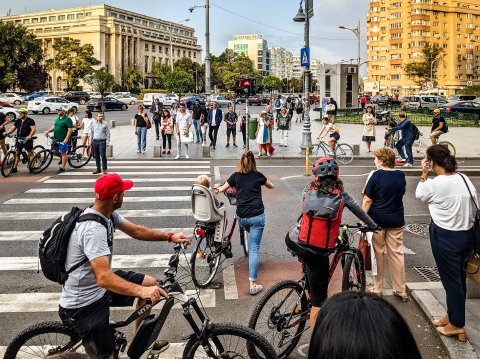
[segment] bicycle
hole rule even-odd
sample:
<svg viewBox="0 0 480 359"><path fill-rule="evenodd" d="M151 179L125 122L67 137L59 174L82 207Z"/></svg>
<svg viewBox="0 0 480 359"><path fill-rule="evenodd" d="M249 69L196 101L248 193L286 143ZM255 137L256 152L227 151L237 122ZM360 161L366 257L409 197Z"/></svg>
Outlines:
<svg viewBox="0 0 480 359"><path fill-rule="evenodd" d="M90 160L92 156L90 146L84 145L80 145L73 148L70 141L68 145L67 158L68 162L71 167L76 169L81 168L87 164ZM35 155L32 159L32 164L30 167L30 171L35 174L43 172L51 163L54 155L58 156L58 150L45 149ZM60 143L60 142L46 134L46 137L53 147L54 146ZM81 137L75 136L71 138L71 142L77 140ZM87 154L85 157L85 153Z"/></svg>
<svg viewBox="0 0 480 359"><path fill-rule="evenodd" d="M425 156L427 148L431 146L432 145L428 143L423 140L424 134L420 133L419 139L415 141L412 147L415 149L415 153ZM443 145L448 148L451 154L455 157L456 155L456 150L454 146L451 142L445 141L439 141L439 136L436 137L437 143Z"/></svg>
<svg viewBox="0 0 480 359"><path fill-rule="evenodd" d="M234 214L233 222L228 233L223 238L222 242L214 242L215 237L216 223L208 223L197 221L194 231L194 235L197 241L197 244L192 254L190 262L191 266L192 278L195 285L200 288L206 288L211 284L222 262L222 254L226 259L234 257L231 250L232 246L231 240L237 223L237 216ZM239 225L240 240L245 256L248 256L248 241L249 235L247 231ZM236 200L235 191L226 191L224 194L231 205L236 206Z"/></svg>
<svg viewBox="0 0 480 359"><path fill-rule="evenodd" d="M9 177L14 167L18 144L25 144L27 140L25 138L16 136L7 136L10 138L15 138L15 143L11 146L7 145L8 151L3 160L1 167L1 173L3 177ZM30 159L29 154L23 147L20 156L20 160L22 164L27 164L30 172ZM40 151L45 149L42 145L35 145L33 148L34 153L38 153ZM37 136L33 136L32 139L33 140L37 139Z"/></svg>
<svg viewBox="0 0 480 359"><path fill-rule="evenodd" d="M351 163L354 158L353 150L351 146L345 143L339 144L337 141L335 144L333 158L337 159L340 163L345 165ZM328 143L324 140L320 139L318 144L313 144L316 146L316 150L312 150L312 160L314 164L319 156L320 149L324 152L322 157L327 157L327 154L330 153L330 148Z"/></svg>
<svg viewBox="0 0 480 359"><path fill-rule="evenodd" d="M169 261L169 267L164 272L164 278L159 281L159 286L165 290L169 295L168 299L163 298L159 301L164 303L159 314L150 314L143 320L128 349L126 336L117 329L127 326L156 306L150 300L129 316L127 320L118 322L111 322L110 326L115 337L115 346L114 357L118 358L127 348L127 357L134 359L151 357L150 352L162 329L176 301L181 302L183 316L194 331L182 339L187 341L182 358L188 359L208 357L222 359L244 358L251 357L249 353L253 351L261 353L263 358L272 359L277 358L274 350L267 340L251 329L242 325L229 323L221 324L213 323L194 297L187 296L176 277L180 260L180 250L186 258L184 245L178 244L173 247L174 252ZM83 342L75 333L66 327L60 322L44 322L29 327L17 336L8 346L5 353L4 359L26 358L33 356L44 358L48 356L65 352L81 351L83 345L86 352L93 349L88 341ZM196 314L201 324L197 324L193 314Z"/></svg>
<svg viewBox="0 0 480 359"><path fill-rule="evenodd" d="M307 278L303 259L298 259L302 266L302 277L298 282L293 280L285 280L278 283L269 289L260 300L256 306L249 321L249 327L255 330L261 335L268 339L276 351L279 358L286 358L294 349L298 343L303 333L309 329L306 325L310 318L310 310L312 306L310 295L310 285ZM342 224L336 247L330 251L334 255L329 268L328 283L330 281L340 260L343 268L342 291L356 290L364 292L366 288L366 281L363 257L359 251L352 246L353 242L352 230L357 229L362 233L369 231L368 227L357 225L353 226ZM298 256L290 250L293 256Z"/></svg>

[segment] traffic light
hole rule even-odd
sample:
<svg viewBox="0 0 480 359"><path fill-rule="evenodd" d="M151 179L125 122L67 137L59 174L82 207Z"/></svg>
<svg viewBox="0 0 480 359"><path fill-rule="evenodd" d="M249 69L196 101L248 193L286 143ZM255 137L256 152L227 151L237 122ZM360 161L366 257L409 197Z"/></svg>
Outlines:
<svg viewBox="0 0 480 359"><path fill-rule="evenodd" d="M251 96L255 95L258 90L258 88L256 85L256 79L241 79L236 81L235 92L239 95L246 95Z"/></svg>

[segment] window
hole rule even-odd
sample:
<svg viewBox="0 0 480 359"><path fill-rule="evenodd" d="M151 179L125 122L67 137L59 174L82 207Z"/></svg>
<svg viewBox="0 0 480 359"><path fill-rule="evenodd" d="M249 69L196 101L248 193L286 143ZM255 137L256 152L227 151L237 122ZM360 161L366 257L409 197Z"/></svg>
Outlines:
<svg viewBox="0 0 480 359"><path fill-rule="evenodd" d="M24 19L23 23L25 24L29 24L30 23L30 19Z"/></svg>
<svg viewBox="0 0 480 359"><path fill-rule="evenodd" d="M151 52L152 50L152 52L156 52L156 46L152 44Z"/></svg>
<svg viewBox="0 0 480 359"><path fill-rule="evenodd" d="M47 17L41 17L40 20L41 23L46 23L47 21Z"/></svg>
<svg viewBox="0 0 480 359"><path fill-rule="evenodd" d="M32 23L38 23L38 18L32 18Z"/></svg>
<svg viewBox="0 0 480 359"><path fill-rule="evenodd" d="M401 80L401 75L399 74L392 74L391 76L391 80Z"/></svg>
<svg viewBox="0 0 480 359"><path fill-rule="evenodd" d="M145 51L149 51L149 45L147 42L145 45Z"/></svg>
<svg viewBox="0 0 480 359"><path fill-rule="evenodd" d="M82 13L78 13L77 15L77 19L83 19L84 18L84 14Z"/></svg>
<svg viewBox="0 0 480 359"><path fill-rule="evenodd" d="M58 21L64 21L65 19L65 15L59 15L58 17Z"/></svg>
<svg viewBox="0 0 480 359"><path fill-rule="evenodd" d="M67 20L74 20L75 18L75 14L68 14L67 16Z"/></svg>
<svg viewBox="0 0 480 359"><path fill-rule="evenodd" d="M49 22L53 22L56 21L56 16L50 16L49 18Z"/></svg>

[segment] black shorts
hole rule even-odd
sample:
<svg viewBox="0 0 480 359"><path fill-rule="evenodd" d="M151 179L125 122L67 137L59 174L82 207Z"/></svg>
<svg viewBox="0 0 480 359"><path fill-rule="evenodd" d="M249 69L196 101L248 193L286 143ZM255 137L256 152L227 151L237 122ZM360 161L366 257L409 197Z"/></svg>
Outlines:
<svg viewBox="0 0 480 359"><path fill-rule="evenodd" d="M0 132L0 141L1 141L5 139L4 132Z"/></svg>
<svg viewBox="0 0 480 359"><path fill-rule="evenodd" d="M227 126L227 132L226 130L227 136L233 135L234 136L236 136L236 126Z"/></svg>
<svg viewBox="0 0 480 359"><path fill-rule="evenodd" d="M304 263L309 284L311 297L312 305L316 307L320 307L327 298L328 292L329 259L328 255L323 255L310 260L304 260Z"/></svg>
<svg viewBox="0 0 480 359"><path fill-rule="evenodd" d="M335 138L336 141L339 141L340 137L339 133L332 133L334 134L330 134L330 138Z"/></svg>
<svg viewBox="0 0 480 359"><path fill-rule="evenodd" d="M17 153L21 153L23 148L27 152L32 150L33 148L33 139L26 141L25 142L17 140Z"/></svg>
<svg viewBox="0 0 480 359"><path fill-rule="evenodd" d="M110 307L117 307L132 306L136 297L125 296L109 292L106 292L104 296L95 302L83 307L75 309L68 309L59 307L59 316L66 327L73 331L82 339L86 339L95 345L96 353L96 358L107 358L113 353L115 346L115 339L109 324ZM130 282L141 285L145 277L144 274L137 273L130 271L116 270L115 274Z"/></svg>

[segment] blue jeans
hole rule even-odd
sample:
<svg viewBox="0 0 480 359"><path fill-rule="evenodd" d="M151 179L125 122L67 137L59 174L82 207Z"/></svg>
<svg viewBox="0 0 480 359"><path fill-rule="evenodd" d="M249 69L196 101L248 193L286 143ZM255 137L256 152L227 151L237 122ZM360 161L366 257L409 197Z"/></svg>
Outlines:
<svg viewBox="0 0 480 359"><path fill-rule="evenodd" d="M265 213L254 217L244 218L238 217L238 221L241 226L249 233L248 249L249 253L249 281L256 281L258 273L259 261L259 250L262 237L265 225Z"/></svg>
<svg viewBox="0 0 480 359"><path fill-rule="evenodd" d="M193 123L195 129L196 141L199 142L203 141L203 138L201 128L200 120L199 119L195 119L194 118Z"/></svg>
<svg viewBox="0 0 480 359"><path fill-rule="evenodd" d="M137 139L137 147L138 151L146 151L146 145L147 131L147 127L136 127Z"/></svg>
<svg viewBox="0 0 480 359"><path fill-rule="evenodd" d="M414 162L412 148L414 142L413 138L405 140L402 138L403 139L399 140L395 146L399 154L402 159L405 159L405 154L403 150L404 145L406 150L407 156L407 162L411 164L415 163Z"/></svg>
<svg viewBox="0 0 480 359"><path fill-rule="evenodd" d="M100 159L101 159L103 172L107 170L107 166L106 145L106 140L93 140L92 142L92 146L95 157L96 164L96 168L99 170L101 167Z"/></svg>

